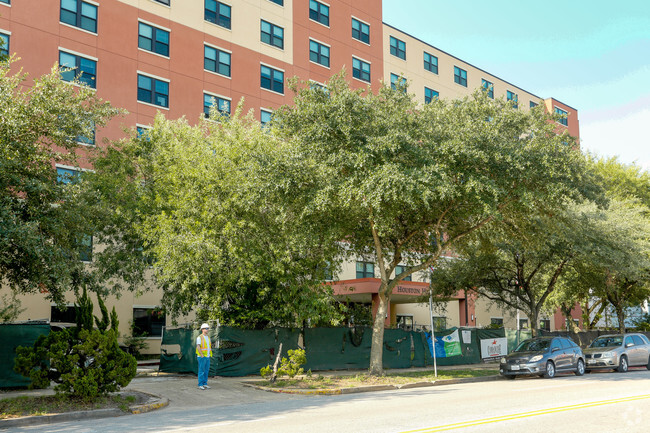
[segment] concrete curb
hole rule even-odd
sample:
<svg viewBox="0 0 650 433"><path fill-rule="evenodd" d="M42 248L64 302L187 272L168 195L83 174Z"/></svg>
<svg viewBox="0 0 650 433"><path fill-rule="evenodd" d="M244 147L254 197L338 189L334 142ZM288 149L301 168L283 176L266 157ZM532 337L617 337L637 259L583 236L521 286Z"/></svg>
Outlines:
<svg viewBox="0 0 650 433"><path fill-rule="evenodd" d="M150 397L149 401L143 404L130 406L129 411L133 414L139 414L149 412L165 407L169 405L169 401L167 398L154 395L146 392L138 391L143 394L149 395Z"/></svg>
<svg viewBox="0 0 650 433"><path fill-rule="evenodd" d="M401 389L408 389L426 387L449 385L464 383L470 383L494 381L502 379L500 375L478 377L450 379L432 381L416 382L399 385L375 385L358 387L323 389L279 389L266 387L249 382L242 382L243 385L249 387L268 392L288 394L317 395L338 395Z"/></svg>
<svg viewBox="0 0 650 433"><path fill-rule="evenodd" d="M35 416L28 416L10 419L0 420L0 430L8 428L26 426L60 423L64 422L115 417L132 414L139 414L148 412L159 409L168 405L170 401L166 398L157 396L140 391L136 391L150 396L150 400L143 404L130 406L127 413L118 408L99 409L84 411L69 412L58 414Z"/></svg>

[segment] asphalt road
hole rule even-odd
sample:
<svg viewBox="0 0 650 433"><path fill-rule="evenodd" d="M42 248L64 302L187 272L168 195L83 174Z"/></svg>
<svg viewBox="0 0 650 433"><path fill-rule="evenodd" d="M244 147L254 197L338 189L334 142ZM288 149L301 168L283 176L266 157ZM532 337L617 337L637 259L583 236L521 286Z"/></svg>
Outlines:
<svg viewBox="0 0 650 433"><path fill-rule="evenodd" d="M211 381L212 390L196 391L195 379L143 379L135 382L129 387L150 390L156 389L170 398L170 406L151 413L96 420L19 428L14 431L65 432L239 432L304 432L308 433L343 432L361 432L420 433L444 431L482 432L551 432L562 431L593 432L650 432L650 370L634 369L627 373L594 373L579 377L573 375L559 376L554 379L524 378L486 382L336 396L306 396L268 393L241 386L235 379L219 379Z"/></svg>

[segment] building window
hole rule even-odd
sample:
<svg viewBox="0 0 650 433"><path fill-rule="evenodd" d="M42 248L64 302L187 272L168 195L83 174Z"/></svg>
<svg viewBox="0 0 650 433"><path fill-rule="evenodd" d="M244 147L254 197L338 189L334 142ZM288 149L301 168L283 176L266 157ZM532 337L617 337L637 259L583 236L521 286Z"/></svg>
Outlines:
<svg viewBox="0 0 650 433"><path fill-rule="evenodd" d="M260 119L262 126L267 126L271 120L272 118L272 112L267 110L261 110L260 113Z"/></svg>
<svg viewBox="0 0 650 433"><path fill-rule="evenodd" d="M143 139L149 141L150 139L150 135L151 127L140 126L136 126L136 130L137 138L139 139Z"/></svg>
<svg viewBox="0 0 650 433"><path fill-rule="evenodd" d="M395 273L396 277L403 273L407 271L408 269L406 266L402 265L398 265L395 269ZM408 275L403 278L402 281L412 281L412 275Z"/></svg>
<svg viewBox="0 0 650 433"><path fill-rule="evenodd" d="M352 37L367 44L371 43L370 42L369 31L369 25L354 18L352 18Z"/></svg>
<svg viewBox="0 0 650 433"><path fill-rule="evenodd" d="M547 331L550 331L550 326L551 322L550 319L541 319L540 322L539 329Z"/></svg>
<svg viewBox="0 0 650 433"><path fill-rule="evenodd" d="M79 254L79 260L86 262L92 262L93 242L93 236L89 235L82 235L78 242Z"/></svg>
<svg viewBox="0 0 650 433"><path fill-rule="evenodd" d="M61 0L60 9L60 21L67 24L86 30L93 33L97 33L97 6L80 0Z"/></svg>
<svg viewBox="0 0 650 433"><path fill-rule="evenodd" d="M353 77L363 81L369 82L371 81L370 64L359 59L353 57L353 62L352 60L353 68Z"/></svg>
<svg viewBox="0 0 650 433"><path fill-rule="evenodd" d="M503 326L504 321L503 318L494 318L494 317L490 319L491 321L490 325L491 325L492 328L502 328Z"/></svg>
<svg viewBox="0 0 650 433"><path fill-rule="evenodd" d="M315 0L310 0L309 5L310 8L309 13L309 18L322 24L329 27L329 6L326 5Z"/></svg>
<svg viewBox="0 0 650 433"><path fill-rule="evenodd" d="M88 129L90 132L87 136L81 134L76 137L76 142L84 145L88 145L91 146L95 145L95 124L93 121L89 121L88 125Z"/></svg>
<svg viewBox="0 0 650 433"><path fill-rule="evenodd" d="M391 89L395 90L399 90L405 93L406 93L407 89L407 83L405 78L392 73L390 74L391 88Z"/></svg>
<svg viewBox="0 0 650 433"><path fill-rule="evenodd" d="M205 45L204 48L204 69L229 77L231 76L231 54L213 47Z"/></svg>
<svg viewBox="0 0 650 433"><path fill-rule="evenodd" d="M414 323L413 320L413 316L411 315L396 315L396 327L407 331L411 331L413 328Z"/></svg>
<svg viewBox="0 0 650 433"><path fill-rule="evenodd" d="M269 0L272 2L281 6L285 5L284 4L284 0Z"/></svg>
<svg viewBox="0 0 650 433"><path fill-rule="evenodd" d="M529 322L527 318L520 318L519 321L519 328L517 329L528 329L529 327Z"/></svg>
<svg viewBox="0 0 650 433"><path fill-rule="evenodd" d="M440 332L446 329L446 317L434 316L432 318L434 329L436 332Z"/></svg>
<svg viewBox="0 0 650 433"><path fill-rule="evenodd" d="M533 101L530 101L529 104L529 108L533 108L539 105Z"/></svg>
<svg viewBox="0 0 650 433"><path fill-rule="evenodd" d="M467 71L455 66L454 67L454 82L465 87L467 87Z"/></svg>
<svg viewBox="0 0 650 433"><path fill-rule="evenodd" d="M374 271L374 263L370 262L356 261L356 278L375 278Z"/></svg>
<svg viewBox="0 0 650 433"><path fill-rule="evenodd" d="M438 74L438 58L426 52L424 52L424 69L431 72L435 74Z"/></svg>
<svg viewBox="0 0 650 433"><path fill-rule="evenodd" d="M76 323L76 316L77 306L67 306L62 308L64 309L59 309L56 305L51 306L50 321L51 322L72 323L70 324Z"/></svg>
<svg viewBox="0 0 650 433"><path fill-rule="evenodd" d="M322 92L326 94L329 94L329 92L326 85L323 84L312 80L310 80L309 85L310 90Z"/></svg>
<svg viewBox="0 0 650 433"><path fill-rule="evenodd" d="M517 94L510 91L507 91L507 101L512 101L513 108L518 108L518 96Z"/></svg>
<svg viewBox="0 0 650 433"><path fill-rule="evenodd" d="M490 98L494 99L494 87L493 83L488 81L484 79L482 79L482 87Z"/></svg>
<svg viewBox="0 0 650 433"><path fill-rule="evenodd" d="M261 20L261 41L267 44L283 49L284 28L283 28L263 20Z"/></svg>
<svg viewBox="0 0 650 433"><path fill-rule="evenodd" d="M168 57L169 55L169 32L149 25L141 22L139 22L138 33L138 47L145 50L153 52L160 55Z"/></svg>
<svg viewBox="0 0 650 433"><path fill-rule="evenodd" d="M167 108L169 107L169 82L138 74L137 79L138 84L137 95L137 100L143 102Z"/></svg>
<svg viewBox="0 0 650 433"><path fill-rule="evenodd" d="M153 0L155 1L162 4L169 6L170 6L170 0Z"/></svg>
<svg viewBox="0 0 650 433"><path fill-rule="evenodd" d="M4 33L0 33L0 57L7 56L9 56L9 45L10 37L9 35Z"/></svg>
<svg viewBox="0 0 650 433"><path fill-rule="evenodd" d="M133 307L133 336L158 337L162 336L162 330L166 322L166 315L164 311L158 308L139 308Z"/></svg>
<svg viewBox="0 0 650 433"><path fill-rule="evenodd" d="M204 93L204 113L206 118L210 118L210 110L212 106L216 106L218 112L224 115L230 115L231 111L231 100L218 96Z"/></svg>
<svg viewBox="0 0 650 433"><path fill-rule="evenodd" d="M204 19L207 21L228 29L231 29L231 8L230 6L215 0L205 0L205 6Z"/></svg>
<svg viewBox="0 0 650 433"><path fill-rule="evenodd" d="M559 123L565 126L568 126L568 112L557 107L554 107L554 111L556 115L561 116L558 120Z"/></svg>
<svg viewBox="0 0 650 433"><path fill-rule="evenodd" d="M62 69L61 72L61 76L62 80L70 82L74 81L75 79L79 82L86 85L91 88L96 88L96 61L66 52L60 51L59 54L59 64Z"/></svg>
<svg viewBox="0 0 650 433"><path fill-rule="evenodd" d="M0 3L10 4L10 0L0 0Z"/></svg>
<svg viewBox="0 0 650 433"><path fill-rule="evenodd" d="M438 99L439 97L439 92L436 91L432 89L425 87L424 90L425 97L424 99L426 104L431 103L434 99Z"/></svg>
<svg viewBox="0 0 650 433"><path fill-rule="evenodd" d="M81 171L69 168L60 167L56 167L57 175L57 183L67 184L76 183L80 177Z"/></svg>
<svg viewBox="0 0 650 433"><path fill-rule="evenodd" d="M284 74L282 71L271 68L267 66L261 65L261 87L278 93L284 93Z"/></svg>
<svg viewBox="0 0 650 433"><path fill-rule="evenodd" d="M395 56L404 60L406 59L406 53L405 42L402 41L396 38L391 36L390 39L390 53Z"/></svg>
<svg viewBox="0 0 650 433"><path fill-rule="evenodd" d="M311 61L322 65L328 67L330 66L330 47L310 39L310 45L309 43L310 50L309 57Z"/></svg>

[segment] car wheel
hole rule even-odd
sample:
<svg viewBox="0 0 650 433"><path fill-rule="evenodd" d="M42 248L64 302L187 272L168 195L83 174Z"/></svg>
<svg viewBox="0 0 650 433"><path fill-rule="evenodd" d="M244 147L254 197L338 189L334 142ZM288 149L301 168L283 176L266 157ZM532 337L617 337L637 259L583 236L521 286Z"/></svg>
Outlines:
<svg viewBox="0 0 650 433"><path fill-rule="evenodd" d="M581 359L579 359L577 363L577 367L575 373L577 376L581 376L585 374L585 365L583 360Z"/></svg>
<svg viewBox="0 0 650 433"><path fill-rule="evenodd" d="M650 357L647 364L647 369L650 370Z"/></svg>
<svg viewBox="0 0 650 433"><path fill-rule="evenodd" d="M513 380L517 377L514 375L506 375L505 378L509 380Z"/></svg>
<svg viewBox="0 0 650 433"><path fill-rule="evenodd" d="M552 361L547 361L546 368L546 372L544 376L544 377L549 378L554 378L556 373L555 367Z"/></svg>
<svg viewBox="0 0 650 433"><path fill-rule="evenodd" d="M623 373L627 372L628 370L628 361L626 356L624 355L623 355L620 360L619 367L618 365L617 371Z"/></svg>

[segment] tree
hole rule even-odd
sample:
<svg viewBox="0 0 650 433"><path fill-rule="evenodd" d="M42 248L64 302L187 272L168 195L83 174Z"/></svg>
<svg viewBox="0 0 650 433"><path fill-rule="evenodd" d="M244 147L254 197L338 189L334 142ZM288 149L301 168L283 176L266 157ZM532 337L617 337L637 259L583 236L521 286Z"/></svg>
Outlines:
<svg viewBox="0 0 650 433"><path fill-rule="evenodd" d="M94 162L95 172L87 185L99 193L98 201L106 203L104 210L122 221L114 230L122 234L121 242L110 245L116 259L114 266L123 258L130 259L134 277L142 274L143 258L148 256L155 284L164 290L163 305L174 316L196 310L198 317L219 319L222 324L250 328L261 328L271 325L295 326L308 319L328 318L337 313L331 307L331 289L321 284L329 267L335 267L341 245L326 236L328 232L297 218L293 211L278 201L266 173L275 163L276 155L285 146L267 129L262 129L252 115L243 116L239 107L231 117L221 117L217 111L212 112L209 119L200 119L194 127L184 119L169 121L159 114L150 130L140 137L134 136L111 147Z"/></svg>
<svg viewBox="0 0 650 433"><path fill-rule="evenodd" d="M593 222L599 230L597 239L592 240L598 247L576 264L579 278L575 282L577 287L582 287L591 299L600 299L603 308L610 304L616 313L620 333L625 331L626 308L637 306L650 297L650 209L633 200L612 200L607 208L594 212Z"/></svg>
<svg viewBox="0 0 650 433"><path fill-rule="evenodd" d="M12 61L0 62L0 278L15 293L42 293L51 300L61 304L65 290L87 283L87 272L79 257L81 240L92 234L92 225L87 223L92 212L78 200L79 189L75 182L66 183L58 182L55 162L74 166L84 153L77 141L77 136L91 136L91 125L102 127L117 111L98 98L93 90L82 86L73 86L62 81L56 67L47 75L35 79L32 86L25 87L27 75L11 73Z"/></svg>
<svg viewBox="0 0 650 433"><path fill-rule="evenodd" d="M533 335L537 335L540 313L544 311L554 311L559 303L568 317L575 304L575 300L563 297L552 299L557 293L568 294L563 278L578 256L591 248L591 226L581 207L575 206L551 214L545 206L543 212L524 214L515 220L508 219L492 226L458 247L461 259L448 261L433 273L432 286L450 286L473 291L507 309L523 311L530 319Z"/></svg>
<svg viewBox="0 0 650 433"><path fill-rule="evenodd" d="M603 308L610 304L616 313L620 332L624 332L626 309L640 304L650 296L650 175L640 170L639 166L622 164L615 158L597 160L591 159L610 200L609 207L594 210L592 218L599 231L599 237L593 241L599 246L581 262L578 284L587 290L591 299L600 300Z"/></svg>
<svg viewBox="0 0 650 433"><path fill-rule="evenodd" d="M374 255L380 270L379 306L374 320L370 366L370 374L382 374L384 319L393 289L406 276L429 269L461 240L506 213L514 213L535 207L541 202L556 203L577 192L577 185L584 172L582 155L565 144L573 139L553 132L553 124L541 108L527 112L515 109L504 100L492 100L479 91L470 98L447 102L438 100L422 107L400 87L396 92L384 86L376 93L350 90L342 75L329 81L326 91L293 85L297 92L293 105L275 112L276 132L288 142L283 169L270 173L277 188L282 188L287 202L307 220L326 221L354 255ZM395 267L404 260L409 270L393 278Z"/></svg>

